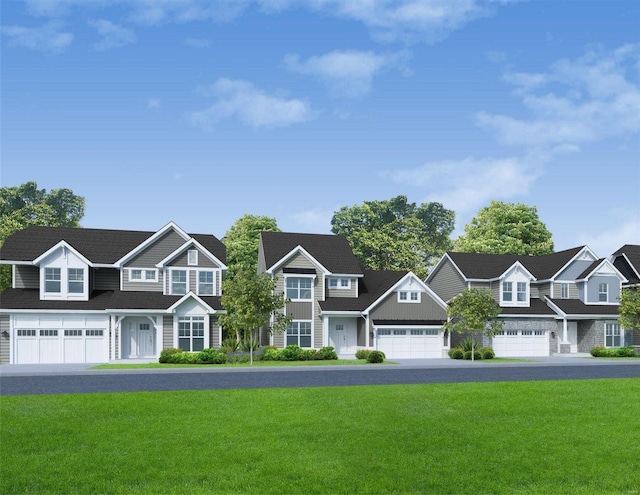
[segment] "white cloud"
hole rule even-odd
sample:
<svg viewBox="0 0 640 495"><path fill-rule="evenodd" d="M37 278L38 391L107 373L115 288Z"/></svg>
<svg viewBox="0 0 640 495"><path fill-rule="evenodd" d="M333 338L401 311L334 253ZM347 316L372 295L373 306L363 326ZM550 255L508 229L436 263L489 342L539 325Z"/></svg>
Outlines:
<svg viewBox="0 0 640 495"><path fill-rule="evenodd" d="M637 81L637 72L640 61L640 45L625 45L615 50L592 49L577 60L559 60L545 73L511 73L504 76L505 81L515 86L514 95L520 97L524 106L531 114L531 118L519 118L482 112L476 115L476 124L486 130L493 132L500 143L535 148L545 148L569 146L578 147L583 144L609 138L624 138L637 134L640 130L640 86Z"/></svg>
<svg viewBox="0 0 640 495"><path fill-rule="evenodd" d="M425 201L436 201L464 216L476 212L492 200L508 200L527 195L541 174L545 158L532 156L523 158L483 159L466 158L460 161L446 161L429 163L416 168L383 173L383 177L404 185L422 188L426 194Z"/></svg>
<svg viewBox="0 0 640 495"><path fill-rule="evenodd" d="M71 33L62 31L62 24L54 21L46 24L40 27L33 28L21 26L2 26L1 31L4 36L8 37L10 44L27 48L34 50L55 53L63 52L72 42L75 36Z"/></svg>
<svg viewBox="0 0 640 495"><path fill-rule="evenodd" d="M200 38L188 38L185 40L185 44L192 47L199 48L209 48L212 46L212 42L210 39Z"/></svg>
<svg viewBox="0 0 640 495"><path fill-rule="evenodd" d="M319 56L314 56L302 62L298 55L292 54L286 56L284 60L285 66L292 71L318 78L327 85L333 97L355 98L362 96L370 91L373 77L384 70L394 67L402 67L409 55L405 52L385 54L377 54L370 51L338 50Z"/></svg>
<svg viewBox="0 0 640 495"><path fill-rule="evenodd" d="M292 222L297 227L291 230L315 233L327 234L331 232L331 219L333 215L339 208L331 209L311 208L313 209L303 210L297 213L293 214L290 218Z"/></svg>
<svg viewBox="0 0 640 495"><path fill-rule="evenodd" d="M112 48L119 47L134 43L136 42L136 37L132 30L115 24L105 19L97 19L88 22L89 26L97 30L102 37L101 40L93 45L94 49L98 51L104 51Z"/></svg>
<svg viewBox="0 0 640 495"><path fill-rule="evenodd" d="M203 110L188 113L187 118L191 124L210 131L219 121L230 118L236 118L242 122L254 128L267 128L288 126L294 124L304 122L311 118L311 110L308 103L299 99L288 99L278 96L269 94L246 81L225 79L220 79L210 87L199 89L203 95L213 97L217 100L213 105Z"/></svg>
<svg viewBox="0 0 640 495"><path fill-rule="evenodd" d="M156 110L160 108L161 104L160 100L156 98L149 98L147 101L147 109L152 110Z"/></svg>
<svg viewBox="0 0 640 495"><path fill-rule="evenodd" d="M640 244L640 218L637 211L631 212L625 218L621 218L617 215L612 215L617 218L612 218L611 224L614 227L605 231L600 231L595 234L592 232L579 234L578 239L575 244L580 245L586 244L600 257L607 257L625 244Z"/></svg>

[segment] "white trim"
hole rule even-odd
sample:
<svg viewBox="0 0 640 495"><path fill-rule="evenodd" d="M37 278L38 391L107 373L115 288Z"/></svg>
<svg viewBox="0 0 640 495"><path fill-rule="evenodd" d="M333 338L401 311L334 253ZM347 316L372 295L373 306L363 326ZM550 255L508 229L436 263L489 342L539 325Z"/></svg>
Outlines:
<svg viewBox="0 0 640 495"><path fill-rule="evenodd" d="M622 256L628 265L636 276L636 277L640 279L640 273L629 259L626 254L624 252L617 255L616 254L612 261L611 259L612 265L615 260L615 258ZM628 284L628 279L627 282Z"/></svg>
<svg viewBox="0 0 640 495"><path fill-rule="evenodd" d="M316 275L308 274L293 274L283 274L284 288L284 292L285 298L290 300L290 302L314 302L314 280L316 279ZM290 299L287 296L288 287L287 286L287 279L311 279L310 289L310 298L302 298ZM298 283L298 296L301 290Z"/></svg>
<svg viewBox="0 0 640 495"><path fill-rule="evenodd" d="M195 270L196 274L196 294L203 296L215 296L218 294L217 285L217 272L220 272L220 270L212 268L206 269L208 268L202 268ZM213 276L213 280L211 284L212 286L212 294L201 294L200 285L201 284L200 279L200 273L211 273Z"/></svg>
<svg viewBox="0 0 640 495"><path fill-rule="evenodd" d="M83 255L69 244L66 241L62 240L46 251L35 259L32 264L38 267L41 262L60 248L67 249L73 253L84 263L89 266L93 267L93 263L90 261Z"/></svg>
<svg viewBox="0 0 640 495"><path fill-rule="evenodd" d="M340 277L333 275L326 277L327 281L327 285L328 289L335 290L351 290L351 278L347 277ZM336 281L336 287L331 286L331 281ZM341 282L345 280L347 281L347 285L343 286Z"/></svg>
<svg viewBox="0 0 640 495"><path fill-rule="evenodd" d="M331 275L331 272L325 268L322 264L305 250L302 246L298 245L269 268L265 272L273 275L274 271L276 270L290 258L296 254L301 254L305 256L309 261L317 266L322 271L325 276Z"/></svg>
<svg viewBox="0 0 640 495"><path fill-rule="evenodd" d="M324 317L325 316L363 316L361 312L357 310L351 310L353 311L346 310L344 311L322 311L320 312L320 316Z"/></svg>
<svg viewBox="0 0 640 495"><path fill-rule="evenodd" d="M531 273L520 261L516 261L506 270L500 275L497 279L501 279L506 278L511 271L520 268L525 274L529 278L529 282L537 281L536 277L534 277ZM485 279L488 281L495 279Z"/></svg>
<svg viewBox="0 0 640 495"><path fill-rule="evenodd" d="M361 312L366 315L389 295L399 286L405 282L409 278L413 277L418 283L421 288L443 309L446 310L448 306L432 289L416 276L413 272L410 271L393 285L382 295L378 298L368 307Z"/></svg>
<svg viewBox="0 0 640 495"><path fill-rule="evenodd" d="M128 270L128 283L159 283L159 270L156 268L146 268L129 267L121 269L123 270L121 271ZM132 272L137 270L142 272L143 278L139 279L132 279ZM154 272L155 278L151 279L146 278L147 272Z"/></svg>
<svg viewBox="0 0 640 495"><path fill-rule="evenodd" d="M448 253L445 253L433 269L425 281L428 284L430 280L437 272L441 264L443 264L447 258L454 268L459 274L464 281L469 281L465 275L459 268L451 258Z"/></svg>
<svg viewBox="0 0 640 495"><path fill-rule="evenodd" d="M184 303L187 300L191 298L193 299L205 309L207 313L212 314L220 314L223 312L219 312L213 308L204 301L197 295L190 291L182 297L167 309L165 313L171 314L176 313L178 307Z"/></svg>
<svg viewBox="0 0 640 495"><path fill-rule="evenodd" d="M594 269L590 271L588 275L582 279L577 279L576 282L587 282L591 277L599 275L608 276L615 276L620 279L621 284L629 282L620 271L607 259L603 259L601 263L597 265ZM601 274L597 273L604 265L608 265L606 266L615 272L611 273Z"/></svg>
<svg viewBox="0 0 640 495"><path fill-rule="evenodd" d="M190 270L186 267L172 267L166 270L167 275L166 286L165 290L164 295L187 295L190 291L190 278L189 274ZM173 292L173 285L172 274L177 271L181 271L185 272L186 276L185 287L185 294L178 294Z"/></svg>
<svg viewBox="0 0 640 495"><path fill-rule="evenodd" d="M190 238L188 234L179 227L173 222L169 222L163 227L148 238L128 253L114 263L114 266L120 268L125 262L145 249L165 234L168 230L172 229L181 237L186 241Z"/></svg>
<svg viewBox="0 0 640 495"><path fill-rule="evenodd" d="M397 302L401 304L409 303L410 304L421 304L421 291L409 290L402 290L397 292ZM401 294L406 294L407 298L402 300ZM413 299L410 297L414 294L417 294L417 299Z"/></svg>
<svg viewBox="0 0 640 495"><path fill-rule="evenodd" d="M214 255L203 246L196 240L191 238L155 265L160 269L164 268L167 264L181 254L190 247L193 247L199 251L222 270L226 270L227 266L223 263ZM189 266L198 266L196 265L186 265Z"/></svg>
<svg viewBox="0 0 640 495"><path fill-rule="evenodd" d="M188 249L187 252L187 265L190 266L198 266L198 253L199 253L197 249Z"/></svg>
<svg viewBox="0 0 640 495"><path fill-rule="evenodd" d="M584 254L585 252L591 255L593 258L592 262L597 260L598 258L592 250L585 244L575 255L556 272L548 279L551 281L555 281L555 278L567 268L572 263L580 256Z"/></svg>

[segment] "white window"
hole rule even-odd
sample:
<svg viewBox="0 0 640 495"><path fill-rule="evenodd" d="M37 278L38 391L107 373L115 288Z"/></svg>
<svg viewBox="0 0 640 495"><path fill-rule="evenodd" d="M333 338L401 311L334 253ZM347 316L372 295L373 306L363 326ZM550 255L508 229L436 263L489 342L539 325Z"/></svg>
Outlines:
<svg viewBox="0 0 640 495"><path fill-rule="evenodd" d="M568 299L569 297L569 284L567 283L562 283L561 286L561 298L564 299Z"/></svg>
<svg viewBox="0 0 640 495"><path fill-rule="evenodd" d="M329 288L334 289L349 289L351 284L349 283L351 282L349 278L329 278Z"/></svg>
<svg viewBox="0 0 640 495"><path fill-rule="evenodd" d="M190 249L192 250L188 250L188 265L193 266L198 265L198 251L194 249Z"/></svg>
<svg viewBox="0 0 640 495"><path fill-rule="evenodd" d="M68 268L68 292L76 294L78 293L82 294L84 291L84 269L80 268Z"/></svg>
<svg viewBox="0 0 640 495"><path fill-rule="evenodd" d="M214 271L199 271L198 274L198 295L214 295Z"/></svg>
<svg viewBox="0 0 640 495"><path fill-rule="evenodd" d="M613 324L607 323L605 326L605 347L622 347L622 336L621 329L619 324Z"/></svg>
<svg viewBox="0 0 640 495"><path fill-rule="evenodd" d="M312 279L307 277L288 277L286 280L286 298L292 300L311 300L311 283Z"/></svg>
<svg viewBox="0 0 640 495"><path fill-rule="evenodd" d="M508 302L512 301L513 299L513 295L512 282L503 282L502 286L503 292L503 301Z"/></svg>
<svg viewBox="0 0 640 495"><path fill-rule="evenodd" d="M601 302L607 302L608 300L608 284L606 283L599 283L598 288L598 301Z"/></svg>
<svg viewBox="0 0 640 495"><path fill-rule="evenodd" d="M177 295L181 295L186 294L187 290L187 270L171 270L171 294Z"/></svg>
<svg viewBox="0 0 640 495"><path fill-rule="evenodd" d="M61 268L45 268L45 292L56 293L61 293Z"/></svg>
<svg viewBox="0 0 640 495"><path fill-rule="evenodd" d="M517 301L520 302L524 302L528 299L526 299L527 291L527 284L524 282L517 282Z"/></svg>
<svg viewBox="0 0 640 495"><path fill-rule="evenodd" d="M311 348L311 321L295 321L287 324L286 337L286 345L297 345L302 348Z"/></svg>
<svg viewBox="0 0 640 495"><path fill-rule="evenodd" d="M130 281L157 282L157 270L153 269L130 269L129 273L131 273L129 277Z"/></svg>
<svg viewBox="0 0 640 495"><path fill-rule="evenodd" d="M204 340L205 318L201 316L183 316L178 318L178 347L186 352L197 352L204 349Z"/></svg>
<svg viewBox="0 0 640 495"><path fill-rule="evenodd" d="M418 291L398 291L398 302L405 303L419 303L421 298L420 295L421 293Z"/></svg>

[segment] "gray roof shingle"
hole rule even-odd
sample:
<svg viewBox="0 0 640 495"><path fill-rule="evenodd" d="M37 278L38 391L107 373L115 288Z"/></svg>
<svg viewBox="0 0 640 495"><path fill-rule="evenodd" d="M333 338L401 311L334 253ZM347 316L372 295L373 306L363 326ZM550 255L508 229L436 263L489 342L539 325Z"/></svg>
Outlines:
<svg viewBox="0 0 640 495"><path fill-rule="evenodd" d="M554 304L564 313L568 315L618 315L618 304L590 304L588 305L578 299L548 299Z"/></svg>
<svg viewBox="0 0 640 495"><path fill-rule="evenodd" d="M640 277L637 275L640 274L640 245L632 245L628 244L623 246L614 253L614 264L628 280L631 285L636 284L640 284ZM627 266L631 263L631 267ZM622 257L623 254L625 258Z"/></svg>
<svg viewBox="0 0 640 495"><path fill-rule="evenodd" d="M362 274L363 270L359 261L355 256L345 236L334 235L275 232L261 232L261 240L267 268L271 267L298 246L303 248L330 272L340 274L352 274L357 275Z"/></svg>

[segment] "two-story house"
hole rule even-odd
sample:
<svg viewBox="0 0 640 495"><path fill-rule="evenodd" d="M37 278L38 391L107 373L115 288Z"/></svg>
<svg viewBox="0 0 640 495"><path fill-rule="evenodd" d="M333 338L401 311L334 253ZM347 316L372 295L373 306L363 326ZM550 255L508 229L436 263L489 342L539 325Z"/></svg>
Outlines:
<svg viewBox="0 0 640 495"><path fill-rule="evenodd" d="M104 362L117 359L158 357L163 348L177 347L190 351L219 346L222 332L216 321L222 310L220 303L221 283L225 269L226 249L215 236L188 234L172 222L155 232L53 227L29 227L8 237L0 250L0 263L12 265L13 285L0 295L0 357L4 363L49 363Z"/></svg>
<svg viewBox="0 0 640 495"><path fill-rule="evenodd" d="M610 256L610 260L614 265L626 278L627 282L623 284L623 288L635 290L640 290L640 245L632 245L628 244L623 246ZM632 340L632 344L636 346L640 346L640 331L635 331L631 333Z"/></svg>
<svg viewBox="0 0 640 495"><path fill-rule="evenodd" d="M276 279L276 291L283 291L288 301L284 311L294 319L283 335L262 334L262 343L282 347L293 343L305 348L334 347L339 355L351 356L360 348L380 349L390 358L411 358L442 357L448 348L448 338L443 334L442 326L446 318L446 304L422 281L411 272L366 270L360 265L345 236L272 232L263 232L260 237L258 267L259 273L267 273Z"/></svg>
<svg viewBox="0 0 640 495"><path fill-rule="evenodd" d="M485 341L485 345L492 345L497 356L541 356L553 353L568 353L587 352L594 346L618 347L630 343L631 335L622 331L618 323L618 299L622 285L628 281L610 260L597 258L587 245L542 256L526 256L449 252L445 254L427 278L427 283L443 300L448 301L468 287L484 288L490 291L501 308L504 327L493 339Z"/></svg>

